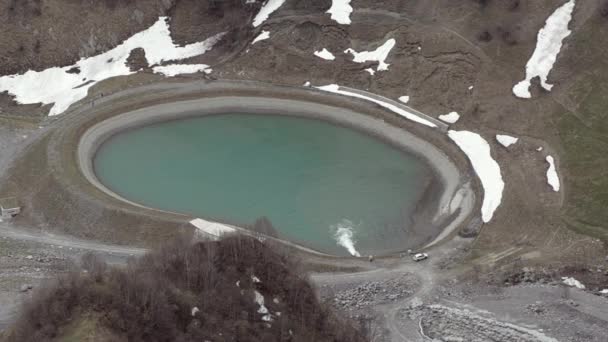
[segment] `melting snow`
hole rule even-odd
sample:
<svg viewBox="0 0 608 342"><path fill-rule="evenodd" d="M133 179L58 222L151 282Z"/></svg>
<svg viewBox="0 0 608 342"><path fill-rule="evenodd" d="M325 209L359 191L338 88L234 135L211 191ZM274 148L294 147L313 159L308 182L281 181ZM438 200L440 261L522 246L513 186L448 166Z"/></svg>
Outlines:
<svg viewBox="0 0 608 342"><path fill-rule="evenodd" d="M323 48L323 49L319 51L315 51L314 54L316 56L326 60L335 60L335 56L329 51L325 48Z"/></svg>
<svg viewBox="0 0 608 342"><path fill-rule="evenodd" d="M331 18L340 24L346 25L351 24L350 14L352 13L353 9L350 5L351 0L332 0L332 5L326 13L331 14Z"/></svg>
<svg viewBox="0 0 608 342"><path fill-rule="evenodd" d="M484 191L483 203L481 208L483 222L489 222L492 218L495 211L501 203L504 186L500 168L497 162L492 158L490 146L486 140L478 134L467 131L457 131L449 130L448 135L461 149L466 154L472 165L482 184Z"/></svg>
<svg viewBox="0 0 608 342"><path fill-rule="evenodd" d="M275 11L282 6L285 0L268 0L262 7L258 13L255 17L252 24L254 27L258 27L260 25Z"/></svg>
<svg viewBox="0 0 608 342"><path fill-rule="evenodd" d="M408 96L402 96L398 98L398 100L404 103L408 103L410 99L410 97Z"/></svg>
<svg viewBox="0 0 608 342"><path fill-rule="evenodd" d="M496 139L502 146L507 147L516 143L516 142L520 139L512 136L497 134L496 137Z"/></svg>
<svg viewBox="0 0 608 342"><path fill-rule="evenodd" d="M345 90L341 90L337 84L332 84L324 86L315 87L321 90L362 99L375 103L405 118L410 120L433 128L437 126L431 122L422 118L399 107L390 103L383 101L367 96Z"/></svg>
<svg viewBox="0 0 608 342"><path fill-rule="evenodd" d="M196 219L192 220L191 219L190 223L197 228L202 231L208 234L218 237L222 236L224 234L232 233L236 232L236 229L216 222L207 221L199 218Z"/></svg>
<svg viewBox="0 0 608 342"><path fill-rule="evenodd" d="M213 69L210 69L208 65L202 64L172 64L174 65L158 66L152 68L154 73L158 73L168 77L172 77L181 74L190 74L200 72L210 73Z"/></svg>
<svg viewBox="0 0 608 342"><path fill-rule="evenodd" d="M517 97L530 99L531 95L529 90L531 78L540 77L542 87L548 91L552 89L553 85L547 83L547 78L554 64L561 49L563 39L569 36L571 32L568 28L569 23L572 17L572 13L575 6L575 0L570 0L556 10L546 21L545 26L538 32L536 48L526 66L526 78L513 87L513 92Z"/></svg>
<svg viewBox="0 0 608 342"><path fill-rule="evenodd" d="M260 41L264 40L269 39L270 35L270 32L265 30L263 30L251 43L252 45Z"/></svg>
<svg viewBox="0 0 608 342"><path fill-rule="evenodd" d="M547 171L547 181L554 191L557 192L560 190L560 183L558 175L556 169L554 161L554 158L551 156L547 156L545 160L549 163L549 167Z"/></svg>
<svg viewBox="0 0 608 342"><path fill-rule="evenodd" d="M54 103L48 115L56 115L62 113L72 104L86 97L88 90L98 82L111 77L134 74L125 63L131 51L136 48L143 48L149 65L155 65L167 60L179 60L203 54L212 48L215 43L222 37L223 33L211 37L202 42L195 43L180 47L174 44L170 35L167 17L160 17L158 21L149 28L132 36L116 47L104 53L92 57L80 59L76 64L64 67L52 67L39 72L31 70L19 75L12 75L0 77L0 92L6 91L13 96L18 103L27 104L38 103L49 104ZM67 70L78 68L80 73L68 73Z"/></svg>
<svg viewBox="0 0 608 342"><path fill-rule="evenodd" d="M581 289L585 289L585 287L582 283L575 279L570 277L562 277L563 284Z"/></svg>
<svg viewBox="0 0 608 342"><path fill-rule="evenodd" d="M438 118L443 121L448 123L453 124L455 123L459 120L460 116L457 112L450 112L450 113L443 115L439 115Z"/></svg>
<svg viewBox="0 0 608 342"><path fill-rule="evenodd" d="M262 320L267 321L267 322L272 321L272 317L269 313L268 309L265 307L264 302L264 296L260 293L258 291L254 291L255 297L255 301L260 307L257 312L263 315Z"/></svg>
<svg viewBox="0 0 608 342"><path fill-rule="evenodd" d="M389 70L388 69L389 64L385 63L385 61L396 42L394 38L389 39L382 45L373 51L367 51L357 52L350 48L344 51L344 53L349 53L353 55L353 61L357 63L363 63L369 61L377 61L378 63L377 71Z"/></svg>

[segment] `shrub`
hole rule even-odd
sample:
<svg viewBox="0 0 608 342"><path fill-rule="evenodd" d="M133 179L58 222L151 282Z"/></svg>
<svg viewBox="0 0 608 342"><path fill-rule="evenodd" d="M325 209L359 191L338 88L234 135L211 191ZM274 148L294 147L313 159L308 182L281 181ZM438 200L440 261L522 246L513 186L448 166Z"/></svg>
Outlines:
<svg viewBox="0 0 608 342"><path fill-rule="evenodd" d="M131 341L188 341L217 340L221 333L222 340L255 341L362 341L360 334L348 323L340 319L317 300L313 289L297 269L296 262L285 254L274 252L256 239L236 236L213 242L192 243L181 238L120 268L107 266L101 259L89 253L82 258L82 268L61 277L54 284L39 291L25 307L8 341L38 341L61 337L62 329L80 316L97 317L97 324L118 337ZM265 296L265 305L272 315L273 322L265 321L254 298L254 290ZM193 315L194 306L200 310ZM254 281L254 274L260 281Z"/></svg>

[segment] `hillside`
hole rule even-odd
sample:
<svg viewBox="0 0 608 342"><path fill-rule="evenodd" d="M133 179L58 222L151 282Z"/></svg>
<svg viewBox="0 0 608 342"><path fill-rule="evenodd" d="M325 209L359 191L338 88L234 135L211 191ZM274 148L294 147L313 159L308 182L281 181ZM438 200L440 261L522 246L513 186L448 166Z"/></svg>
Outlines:
<svg viewBox="0 0 608 342"><path fill-rule="evenodd" d="M295 261L271 250L253 238L232 237L216 242L189 243L184 239L175 241L154 252L132 261L126 267L111 267L90 253L83 258L82 267L60 277L54 284L42 289L24 309L21 317L8 337L7 341L160 341L363 341L357 330L336 316L316 298L313 288L299 272Z"/></svg>

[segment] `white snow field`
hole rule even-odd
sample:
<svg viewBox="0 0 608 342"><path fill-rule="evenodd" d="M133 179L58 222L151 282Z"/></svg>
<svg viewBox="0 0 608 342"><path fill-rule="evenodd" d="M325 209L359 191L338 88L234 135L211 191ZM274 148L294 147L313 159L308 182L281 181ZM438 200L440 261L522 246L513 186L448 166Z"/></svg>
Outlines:
<svg viewBox="0 0 608 342"><path fill-rule="evenodd" d="M572 17L572 13L575 6L575 0L570 0L560 7L546 20L546 24L538 33L536 47L526 66L526 78L513 87L513 92L517 97L524 98L531 98L531 94L529 90L531 78L540 77L541 85L545 90L550 91L553 85L547 83L547 78L554 64L561 49L563 40L570 35L571 31L567 28Z"/></svg>
<svg viewBox="0 0 608 342"><path fill-rule="evenodd" d="M316 51L315 50L314 55L320 58L327 60L335 60L335 56L329 51L325 48L321 49L323 50Z"/></svg>
<svg viewBox="0 0 608 342"><path fill-rule="evenodd" d="M260 9L260 10L254 18L252 25L255 27L257 27L267 20L270 15L282 6L285 0L267 0L264 4Z"/></svg>
<svg viewBox="0 0 608 342"><path fill-rule="evenodd" d="M251 44L252 45L253 45L260 41L262 41L270 38L270 32L265 30L264 30L257 36L255 37Z"/></svg>
<svg viewBox="0 0 608 342"><path fill-rule="evenodd" d="M152 68L153 72L161 74L168 77L172 77L181 74L190 74L200 72L210 73L212 70L208 65L202 64L171 64L173 65L157 66Z"/></svg>
<svg viewBox="0 0 608 342"><path fill-rule="evenodd" d="M516 143L520 139L512 136L497 134L496 137L497 142L501 144L503 146L508 148L510 146Z"/></svg>
<svg viewBox="0 0 608 342"><path fill-rule="evenodd" d="M568 277L562 277L562 281L565 285L578 288L581 289L585 289L585 286L579 281L574 278Z"/></svg>
<svg viewBox="0 0 608 342"><path fill-rule="evenodd" d="M466 131L459 131L449 130L448 135L460 148L467 156L480 180L484 191L483 201L481 210L482 214L482 220L487 223L492 219L495 211L501 203L504 187L504 183L499 165L492 157L490 146L486 140L477 133Z"/></svg>
<svg viewBox="0 0 608 342"><path fill-rule="evenodd" d="M385 63L386 58L396 43L395 39L389 38L383 45L379 46L376 50L372 51L366 51L358 52L350 48L345 50L344 53L349 53L353 55L353 61L357 63L364 63L368 61L376 61L379 63L376 71L383 71L388 70L389 64Z"/></svg>
<svg viewBox="0 0 608 342"><path fill-rule="evenodd" d="M435 124L416 115L398 107L390 103L382 101L363 95L355 93L340 89L339 85L335 84L330 84L330 85L315 87L321 90L362 99L375 103L405 118L410 120L433 128L437 127Z"/></svg>
<svg viewBox="0 0 608 342"><path fill-rule="evenodd" d="M216 237L220 237L225 234L234 233L236 232L236 229L220 223L205 220L197 218L190 221L190 223L198 229L205 233L209 234Z"/></svg>
<svg viewBox="0 0 608 342"><path fill-rule="evenodd" d="M439 119L447 123L453 124L455 123L459 120L460 116L457 112L450 112L450 113L438 116Z"/></svg>
<svg viewBox="0 0 608 342"><path fill-rule="evenodd" d="M552 187L553 191L558 192L560 189L560 183L558 175L556 169L554 159L552 156L547 156L546 159L549 165L549 167L547 170L547 180L548 184Z"/></svg>
<svg viewBox="0 0 608 342"><path fill-rule="evenodd" d="M64 67L52 67L39 72L31 70L23 74L4 76L0 77L0 92L6 91L10 94L15 96L15 101L22 104L42 103L46 105L54 103L48 115L56 115L62 113L74 103L86 97L89 88L98 82L108 78L135 73L125 63L131 51L136 48L144 48L147 61L152 67L165 61L179 60L203 54L214 46L225 33L217 34L201 42L191 44L181 47L174 44L170 35L167 17L160 17L158 21L149 28L132 36L113 49L99 55L79 60L76 64Z"/></svg>
<svg viewBox="0 0 608 342"><path fill-rule="evenodd" d="M350 5L351 0L332 0L332 5L326 13L328 13L331 15L331 19L339 23L340 24L347 25L351 24L350 14L352 13L353 9Z"/></svg>

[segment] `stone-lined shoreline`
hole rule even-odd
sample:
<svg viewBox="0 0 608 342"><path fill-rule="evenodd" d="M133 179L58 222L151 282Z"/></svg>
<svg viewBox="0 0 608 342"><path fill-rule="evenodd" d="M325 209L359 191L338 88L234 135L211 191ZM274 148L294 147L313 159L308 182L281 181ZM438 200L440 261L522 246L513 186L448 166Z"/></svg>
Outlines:
<svg viewBox="0 0 608 342"><path fill-rule="evenodd" d="M39 216L50 218L51 226L60 226L59 218L65 216L65 222L60 230L108 241L150 246L158 243L175 233L175 229L192 231L188 216L144 207L119 197L99 183L93 172L92 159L99 145L111 135L123 130L156 122L193 116L235 111L264 114L286 114L316 118L352 128L374 136L422 158L434 170L436 178L441 179L441 191L431 196L436 203L431 219L432 224L414 228L425 236L415 245L420 247L434 238L453 222L461 222L470 216L471 210L479 204L471 202L457 213L447 212L452 196L471 174L461 175L462 165L467 165L462 156L451 154L458 150L453 149L447 153L426 140L430 138L449 149L450 145L440 132L420 127L365 101L324 93L315 89L276 86L255 82L225 81L182 81L168 81L130 89L90 101L81 103L57 120L55 130L36 144L47 145L48 167L52 170L51 185L46 191L52 191L56 187L62 187L60 197L79 206L78 214L71 211L64 216L65 207L44 203L34 196L30 197L30 210L37 211L34 215L23 215L26 222L36 224ZM71 227L91 222L91 215L99 216L90 229L79 230ZM448 155L457 160L460 170ZM425 134L424 140L413 132ZM143 226L136 226L141 221Z"/></svg>

